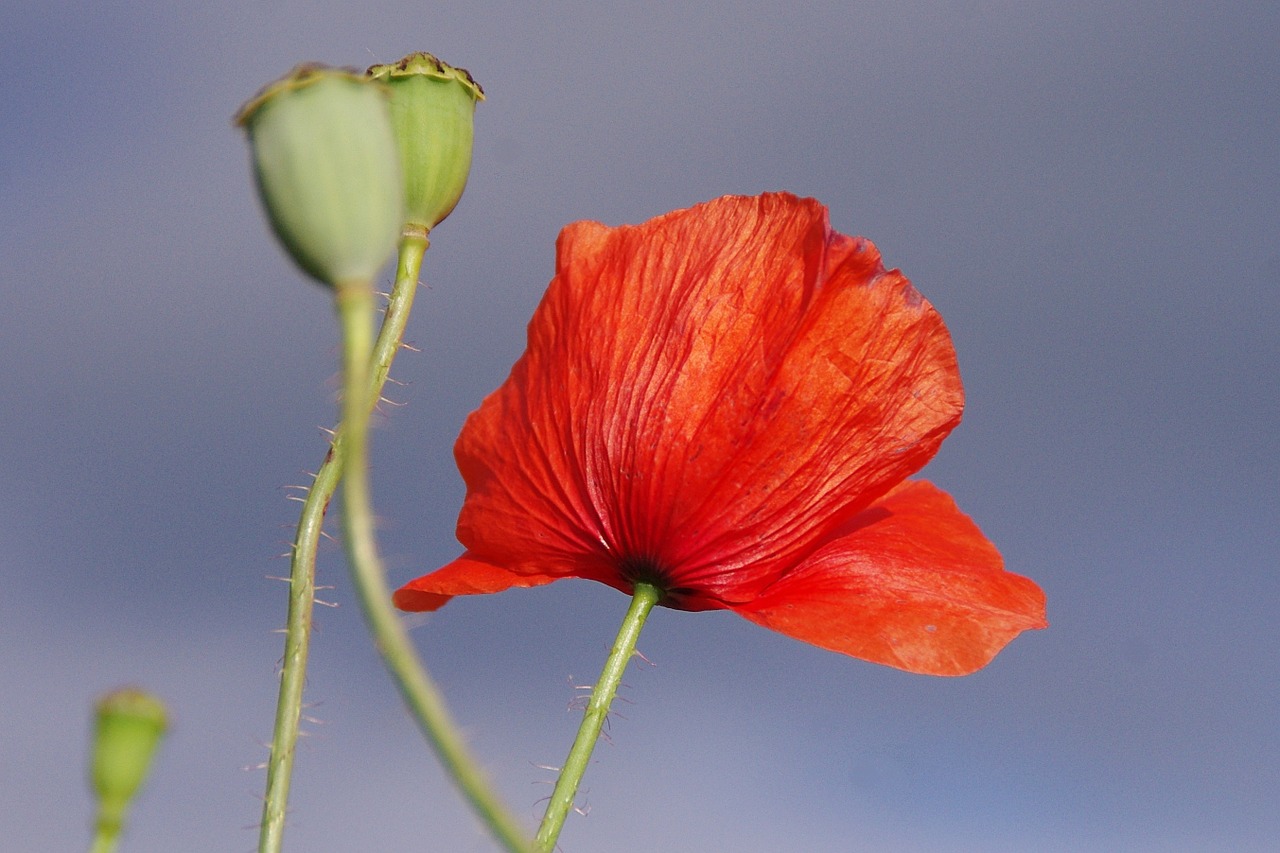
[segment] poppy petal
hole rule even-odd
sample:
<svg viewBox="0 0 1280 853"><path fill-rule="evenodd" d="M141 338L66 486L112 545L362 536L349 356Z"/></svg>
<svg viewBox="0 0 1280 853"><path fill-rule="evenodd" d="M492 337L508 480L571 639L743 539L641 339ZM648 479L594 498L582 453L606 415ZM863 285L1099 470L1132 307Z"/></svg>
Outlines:
<svg viewBox="0 0 1280 853"><path fill-rule="evenodd" d="M1046 627L1044 594L1033 581L1005 571L998 551L946 493L924 481L905 482L848 523L846 531L768 589L758 600L731 608L749 620L802 641L851 656L921 674L964 675L981 668L1021 631Z"/></svg>
<svg viewBox="0 0 1280 853"><path fill-rule="evenodd" d="M455 595L486 594L500 592L513 587L531 587L543 585L559 579L555 576L514 573L501 567L473 559L465 554L440 569L406 584L393 594L393 606L406 611L436 611Z"/></svg>
<svg viewBox="0 0 1280 853"><path fill-rule="evenodd" d="M872 243L833 233L821 204L782 193L751 198L727 197L634 226L611 228L588 222L571 224L559 236L556 275L529 326L528 348L506 382L468 419L454 451L469 491L458 524L458 536L474 557L518 574L593 577L626 588L620 573L644 566L673 593L667 604L694 609L748 601L871 501L925 464L960 417L962 392L949 336L936 312L899 273L885 270Z"/></svg>

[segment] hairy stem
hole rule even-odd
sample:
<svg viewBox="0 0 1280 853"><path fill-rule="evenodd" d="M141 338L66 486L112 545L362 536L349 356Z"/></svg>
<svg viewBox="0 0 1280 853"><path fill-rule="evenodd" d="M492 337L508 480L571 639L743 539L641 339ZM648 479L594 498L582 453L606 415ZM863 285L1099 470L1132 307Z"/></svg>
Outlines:
<svg viewBox="0 0 1280 853"><path fill-rule="evenodd" d="M391 596L377 551L369 486L367 429L370 408L374 398L368 391L374 298L371 285L354 281L338 288L336 302L343 333L343 467L343 537L354 585L374 642L413 716L451 778L498 841L511 853L529 853L531 848L524 833L489 786L446 709L440 692L423 667L391 602Z"/></svg>
<svg viewBox="0 0 1280 853"><path fill-rule="evenodd" d="M553 791L537 835L538 848L545 853L553 851L567 815L573 805L574 798L627 665L635 650L638 637L649 614L663 594L658 587L644 583L636 583L632 600L598 681L593 690L581 725Z"/></svg>
<svg viewBox="0 0 1280 853"><path fill-rule="evenodd" d="M341 479L343 431L340 426L304 500L292 547L289 600L282 670L259 838L259 853L278 853L282 849L286 812L302 707L313 612L316 559L326 511ZM393 361L398 352L417 289L422 258L428 243L425 236L415 235L402 239L396 278L373 353L372 372L368 387L368 398L375 403L380 397Z"/></svg>

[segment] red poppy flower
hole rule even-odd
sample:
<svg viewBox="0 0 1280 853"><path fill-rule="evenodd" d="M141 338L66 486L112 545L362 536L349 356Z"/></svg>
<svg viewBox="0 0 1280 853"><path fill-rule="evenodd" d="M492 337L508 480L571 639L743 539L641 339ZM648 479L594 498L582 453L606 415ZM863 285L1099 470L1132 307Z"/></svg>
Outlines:
<svg viewBox="0 0 1280 853"><path fill-rule="evenodd" d="M824 648L918 673L961 675L983 666L1020 631L1045 626L1043 593L1031 580L1003 571L1000 554L946 494L927 482L904 479L925 465L961 418L963 395L952 343L940 316L898 271L886 271L872 243L832 232L823 205L786 194L727 197L627 227L575 222L559 235L555 275L528 328L528 346L505 383L468 418L454 451L468 490L457 526L464 556L396 591L394 604L405 610L436 610L452 596L535 586L570 577L598 580L629 594L638 580L663 589L662 605L685 610L725 609L784 634Z"/></svg>

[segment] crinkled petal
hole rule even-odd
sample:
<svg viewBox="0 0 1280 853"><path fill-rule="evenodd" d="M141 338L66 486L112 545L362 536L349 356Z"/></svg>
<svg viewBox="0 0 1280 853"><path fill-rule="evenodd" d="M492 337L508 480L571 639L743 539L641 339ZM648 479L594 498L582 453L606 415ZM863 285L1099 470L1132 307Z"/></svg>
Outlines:
<svg viewBox="0 0 1280 853"><path fill-rule="evenodd" d="M752 198L727 197L634 226L611 228L587 221L566 227L558 242L556 274L529 327L528 348L505 383L468 420L454 450L468 490L457 533L473 557L518 574L595 577L625 589L626 574L641 566L669 590L668 604L694 609L749 601L870 502L926 463L961 415L962 393L951 342L939 316L899 273L884 270L874 245L831 232L822 205L783 193Z"/></svg>
<svg viewBox="0 0 1280 853"><path fill-rule="evenodd" d="M894 490L847 524L848 529L753 601L731 608L747 619L794 638L843 654L921 674L964 675L982 667L1021 631L1046 627L1044 594L1034 582L1005 571L998 551L946 493L923 481L910 481Z"/></svg>

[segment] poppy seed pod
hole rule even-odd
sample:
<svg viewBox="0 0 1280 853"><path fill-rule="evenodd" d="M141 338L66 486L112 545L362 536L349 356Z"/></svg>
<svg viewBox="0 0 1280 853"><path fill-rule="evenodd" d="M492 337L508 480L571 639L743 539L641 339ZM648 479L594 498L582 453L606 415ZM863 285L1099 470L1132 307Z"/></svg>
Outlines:
<svg viewBox="0 0 1280 853"><path fill-rule="evenodd" d="M100 699L96 706L95 728L91 770L92 786L99 799L101 814L110 821L120 819L146 777L153 756L167 727L165 707L156 697L137 689L125 688L110 693Z"/></svg>
<svg viewBox="0 0 1280 853"><path fill-rule="evenodd" d="M403 188L385 87L353 71L304 64L264 90L240 110L235 121L246 129L251 144L256 182L272 228L295 262L309 275L328 285L372 280L394 250L401 229L403 212Z"/></svg>
<svg viewBox="0 0 1280 853"><path fill-rule="evenodd" d="M391 94L391 117L400 152L406 199L406 231L419 231L424 234L449 215L463 194L470 170L474 134L473 119L476 102L484 98L483 90L465 69L451 67L428 53L414 53L393 64L371 66L367 72L370 77L388 84Z"/></svg>

